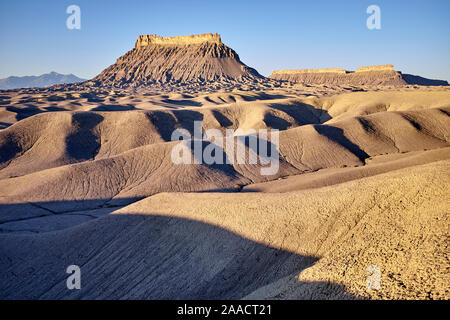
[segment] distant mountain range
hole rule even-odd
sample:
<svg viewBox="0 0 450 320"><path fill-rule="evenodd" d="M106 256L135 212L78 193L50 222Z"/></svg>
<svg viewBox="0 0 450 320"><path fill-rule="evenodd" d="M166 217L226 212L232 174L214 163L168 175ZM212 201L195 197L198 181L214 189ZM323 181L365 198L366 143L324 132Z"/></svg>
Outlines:
<svg viewBox="0 0 450 320"><path fill-rule="evenodd" d="M65 75L54 72L49 73L40 75L41 76L25 76L21 77L11 76L7 78L0 79L0 90L14 89L19 88L46 87L58 84L66 84L86 81L86 79L79 78L72 74Z"/></svg>

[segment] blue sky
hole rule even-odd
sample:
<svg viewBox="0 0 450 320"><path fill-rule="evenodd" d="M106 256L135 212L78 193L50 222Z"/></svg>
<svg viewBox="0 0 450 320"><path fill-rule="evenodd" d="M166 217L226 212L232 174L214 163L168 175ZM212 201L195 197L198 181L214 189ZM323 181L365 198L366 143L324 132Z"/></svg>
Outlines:
<svg viewBox="0 0 450 320"><path fill-rule="evenodd" d="M221 33L223 42L237 52L243 62L266 75L277 69L338 67L353 70L360 66L393 63L396 70L432 78L450 80L450 0L407 1L399 0L381 1L377 0L307 1L236 1L232 0L216 1L177 1L169 0L163 1L65 0L45 1L0 0L0 78L12 75L37 75L49 72L72 73L84 78L91 78L133 47L138 34L154 34L169 36L214 32ZM366 8L373 3L381 8L381 30L369 30L366 26ZM81 7L81 30L66 29L67 8L71 3Z"/></svg>

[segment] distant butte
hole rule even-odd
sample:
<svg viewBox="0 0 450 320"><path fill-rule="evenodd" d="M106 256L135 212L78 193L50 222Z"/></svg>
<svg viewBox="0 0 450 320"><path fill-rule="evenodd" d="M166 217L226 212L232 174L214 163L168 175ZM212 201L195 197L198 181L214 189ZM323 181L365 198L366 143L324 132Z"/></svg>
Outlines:
<svg viewBox="0 0 450 320"><path fill-rule="evenodd" d="M304 84L320 84L349 85L361 86L368 85L384 85L401 86L410 84L438 86L440 85L447 86L449 82L442 80L434 80L402 73L394 70L394 66L390 64L384 65L359 67L356 71L350 71L339 68L313 69L304 69L282 70L273 71L270 77L272 79Z"/></svg>

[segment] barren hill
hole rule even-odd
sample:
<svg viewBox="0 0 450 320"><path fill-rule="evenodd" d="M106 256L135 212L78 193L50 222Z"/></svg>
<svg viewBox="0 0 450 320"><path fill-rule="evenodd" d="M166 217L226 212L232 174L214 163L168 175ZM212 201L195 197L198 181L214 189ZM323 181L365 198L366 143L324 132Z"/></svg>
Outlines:
<svg viewBox="0 0 450 320"><path fill-rule="evenodd" d="M264 78L241 62L236 52L224 45L217 33L178 37L139 36L134 48L92 80L78 84L0 92L0 299L73 299L79 298L198 299L283 298L356 299L360 298L449 299L448 236L450 145L450 87L407 86L403 75L389 66L365 67L353 72L337 69L274 72L273 77L305 84ZM192 136L195 122L201 122L201 131L212 129L227 138L224 146L219 138L187 138L185 151L189 159L201 159L208 149L228 161L179 163L172 159L179 141L172 141L172 133L178 128ZM250 155L269 146L276 148L276 170L261 174L268 162L250 162ZM78 265L82 270L82 289L66 290L67 266ZM380 270L381 287L374 291L367 285L368 269L373 266ZM277 134L260 137L256 145L251 145L248 129L276 129ZM238 148L245 162L232 161L239 156Z"/></svg>
<svg viewBox="0 0 450 320"><path fill-rule="evenodd" d="M23 90L0 93L0 276L0 299L146 298L162 299L315 298L427 298L448 299L448 203L450 143L450 88L405 88L322 96L318 92L327 88L310 86L314 95L300 94L282 90L216 92L197 94L127 92L128 89L88 91ZM279 171L270 177L260 175L261 164L176 164L170 159L175 142L169 141L175 127L193 132L193 121L202 121L203 129L279 129ZM73 264L82 266L82 290L66 290L66 267ZM141 37L135 50L151 50L147 41L156 41L151 45L178 50L177 39ZM367 267L377 265L381 272L381 290L373 291L366 286ZM216 36L205 42L194 36L186 47L220 45ZM206 141L201 146L205 148L216 142ZM234 187L237 183L243 187L239 194Z"/></svg>
<svg viewBox="0 0 450 320"><path fill-rule="evenodd" d="M247 66L241 62L237 53L232 49L223 44L219 34L202 34L198 35L171 37L161 37L154 35L142 35L138 37L134 48L118 59L116 63L107 68L92 80L97 84L124 87L134 87L155 84L164 84L216 82L252 82L259 81L264 78L255 70Z"/></svg>
<svg viewBox="0 0 450 320"><path fill-rule="evenodd" d="M22 120L0 132L0 206L4 204L1 219L3 230L17 227L16 223L8 226L9 221L42 216L48 209L52 212L62 212L97 209L106 204L119 204L162 192L185 192L228 189L235 184L253 184L285 176L341 166L364 166L367 158L384 154L397 154L449 147L449 133L450 93L435 91L432 95L416 92L391 93L387 92L368 93L359 92L321 99L295 99L291 98L275 99L271 95L259 96L261 100L215 105L146 110L108 111L84 110L43 113ZM175 165L171 160L170 154L175 142L170 141L171 132L176 128L184 128L192 133L194 120L201 121L204 128L227 129L280 128L280 170L276 176L260 176L260 166L247 164L221 165ZM203 98L212 101L222 97L212 93ZM29 203L37 203L37 208ZM60 214L57 219L65 219Z"/></svg>
<svg viewBox="0 0 450 320"><path fill-rule="evenodd" d="M318 69L279 70L272 73L269 78L305 84L325 84L342 85L365 86L375 86L379 85L392 86L402 86L408 84L431 85L448 85L447 81L437 80L433 80L407 74L403 74L399 71L395 71L393 65L381 65L377 66L360 67L354 72L338 68Z"/></svg>
<svg viewBox="0 0 450 320"><path fill-rule="evenodd" d="M0 297L4 299L236 299L244 298L301 299L355 299L359 298L448 299L448 213L449 160L444 160L324 188L273 194L162 193L142 200L102 217L62 231L27 235L0 234ZM82 290L67 290L65 268L73 263L82 267ZM381 273L381 290L367 290L368 266L379 266Z"/></svg>

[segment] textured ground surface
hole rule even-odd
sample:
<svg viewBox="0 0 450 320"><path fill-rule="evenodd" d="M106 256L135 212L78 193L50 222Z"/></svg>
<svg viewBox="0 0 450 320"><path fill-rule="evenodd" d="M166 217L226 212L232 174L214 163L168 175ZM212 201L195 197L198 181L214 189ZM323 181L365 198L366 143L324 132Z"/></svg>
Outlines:
<svg viewBox="0 0 450 320"><path fill-rule="evenodd" d="M291 86L253 91L242 90L209 92L171 93L72 88L68 91L30 89L0 92L0 236L0 298L150 298L155 299L198 298L350 298L449 298L448 275L450 120L450 91L444 87L367 88L360 92L351 87ZM204 129L279 129L280 167L275 175L261 176L262 164L176 165L169 158L176 142L170 141L172 131L180 127L192 132L194 121L202 121ZM67 291L65 269L72 264L80 265L82 272L82 290ZM369 266L376 266L381 272L381 289L371 291L366 284ZM240 194L233 187L237 184L244 186Z"/></svg>

